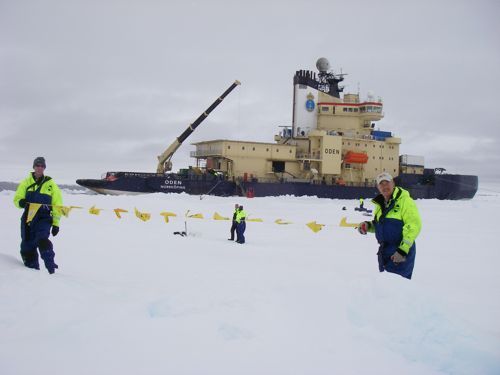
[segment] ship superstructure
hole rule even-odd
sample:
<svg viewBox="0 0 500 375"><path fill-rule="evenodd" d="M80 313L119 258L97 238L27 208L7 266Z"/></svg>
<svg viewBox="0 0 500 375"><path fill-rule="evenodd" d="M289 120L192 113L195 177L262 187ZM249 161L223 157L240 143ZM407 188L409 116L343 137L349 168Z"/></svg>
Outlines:
<svg viewBox="0 0 500 375"><path fill-rule="evenodd" d="M383 118L383 104L381 99L371 96L366 100L361 101L359 94L348 93L341 96L342 88L338 85L343 79L343 75L334 74L327 69L329 65L326 59L322 58L317 63L319 74L304 70L296 71L293 82L293 120L291 126L285 127L274 137L276 143L246 142L221 139L194 143L196 151L190 155L198 160L197 166L205 165L227 175L230 178L256 180L262 182L306 182L331 185L354 185L361 186L374 185L375 177L382 172L388 172L395 176L399 175L399 146L402 140L389 132L376 129L376 122Z"/></svg>

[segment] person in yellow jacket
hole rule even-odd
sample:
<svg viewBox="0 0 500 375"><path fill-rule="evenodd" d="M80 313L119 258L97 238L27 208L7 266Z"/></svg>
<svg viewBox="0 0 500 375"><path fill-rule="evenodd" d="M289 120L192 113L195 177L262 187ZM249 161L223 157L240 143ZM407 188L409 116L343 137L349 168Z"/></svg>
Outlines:
<svg viewBox="0 0 500 375"><path fill-rule="evenodd" d="M374 232L379 245L378 258L380 272L386 271L398 274L411 280L415 261L416 247L415 241L421 229L421 219L416 205L407 190L395 186L392 176L388 173L383 173L377 176L377 187L380 194L371 201L375 204L374 220L370 222L365 221L359 224L358 232L365 235L369 232Z"/></svg>
<svg viewBox="0 0 500 375"><path fill-rule="evenodd" d="M51 177L44 175L46 165L44 157L37 157L33 163L34 172L31 172L18 186L14 198L14 203L16 207L24 209L21 219L21 240L20 253L25 266L29 268L40 269L37 247L49 273L53 274L58 267L54 260L55 255L52 242L49 239L50 233L54 236L58 235L59 229L60 214L56 207L63 204L61 191L58 186Z"/></svg>
<svg viewBox="0 0 500 375"><path fill-rule="evenodd" d="M231 238L227 239L233 241L234 241L235 232L237 228L237 224L236 219L238 212L239 208L239 204L235 204L234 209L232 220L232 225L230 230Z"/></svg>
<svg viewBox="0 0 500 375"><path fill-rule="evenodd" d="M245 242L245 238L244 233L246 229L246 219L247 213L243 210L243 206L240 205L236 213L236 221L237 225L236 230L237 238L236 242L240 244L244 244Z"/></svg>

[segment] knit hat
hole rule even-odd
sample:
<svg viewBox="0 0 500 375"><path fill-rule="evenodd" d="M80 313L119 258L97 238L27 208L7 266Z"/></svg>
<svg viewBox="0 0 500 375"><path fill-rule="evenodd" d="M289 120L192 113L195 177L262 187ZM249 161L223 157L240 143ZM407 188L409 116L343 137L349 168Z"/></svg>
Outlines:
<svg viewBox="0 0 500 375"><path fill-rule="evenodd" d="M389 173L385 172L380 174L376 177L377 184L379 184L383 181L389 181L389 182L393 181L393 178Z"/></svg>
<svg viewBox="0 0 500 375"><path fill-rule="evenodd" d="M40 165L46 168L46 163L44 157L36 157L33 162L33 169L36 165Z"/></svg>

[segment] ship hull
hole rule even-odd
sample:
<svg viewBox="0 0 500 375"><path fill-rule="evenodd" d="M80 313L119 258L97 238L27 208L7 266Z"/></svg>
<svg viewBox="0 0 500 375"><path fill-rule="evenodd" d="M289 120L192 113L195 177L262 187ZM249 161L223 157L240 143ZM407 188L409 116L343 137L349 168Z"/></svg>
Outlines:
<svg viewBox="0 0 500 375"><path fill-rule="evenodd" d="M97 180L93 179L77 180L77 183L98 193L114 195L122 194L161 193L185 193L195 195L235 196L261 197L274 196L315 196L320 198L341 199L353 199L374 197L379 193L374 186L351 186L318 184L303 182L284 182L268 183L256 181L243 181L238 183L207 174L187 176L183 176L173 173L166 175L161 175L150 173L116 172L112 180L105 179ZM445 199L449 200L470 199L474 197L478 187L478 176L452 175L445 174L420 175L402 174L396 178L397 185L407 189L415 199Z"/></svg>

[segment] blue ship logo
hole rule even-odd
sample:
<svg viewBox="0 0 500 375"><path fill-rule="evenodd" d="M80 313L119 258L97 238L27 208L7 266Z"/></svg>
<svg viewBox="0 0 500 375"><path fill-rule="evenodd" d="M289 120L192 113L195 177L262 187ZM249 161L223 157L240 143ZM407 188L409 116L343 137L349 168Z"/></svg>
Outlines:
<svg viewBox="0 0 500 375"><path fill-rule="evenodd" d="M315 109L315 105L314 100L310 99L309 98L306 102L306 110L310 112L311 112Z"/></svg>

